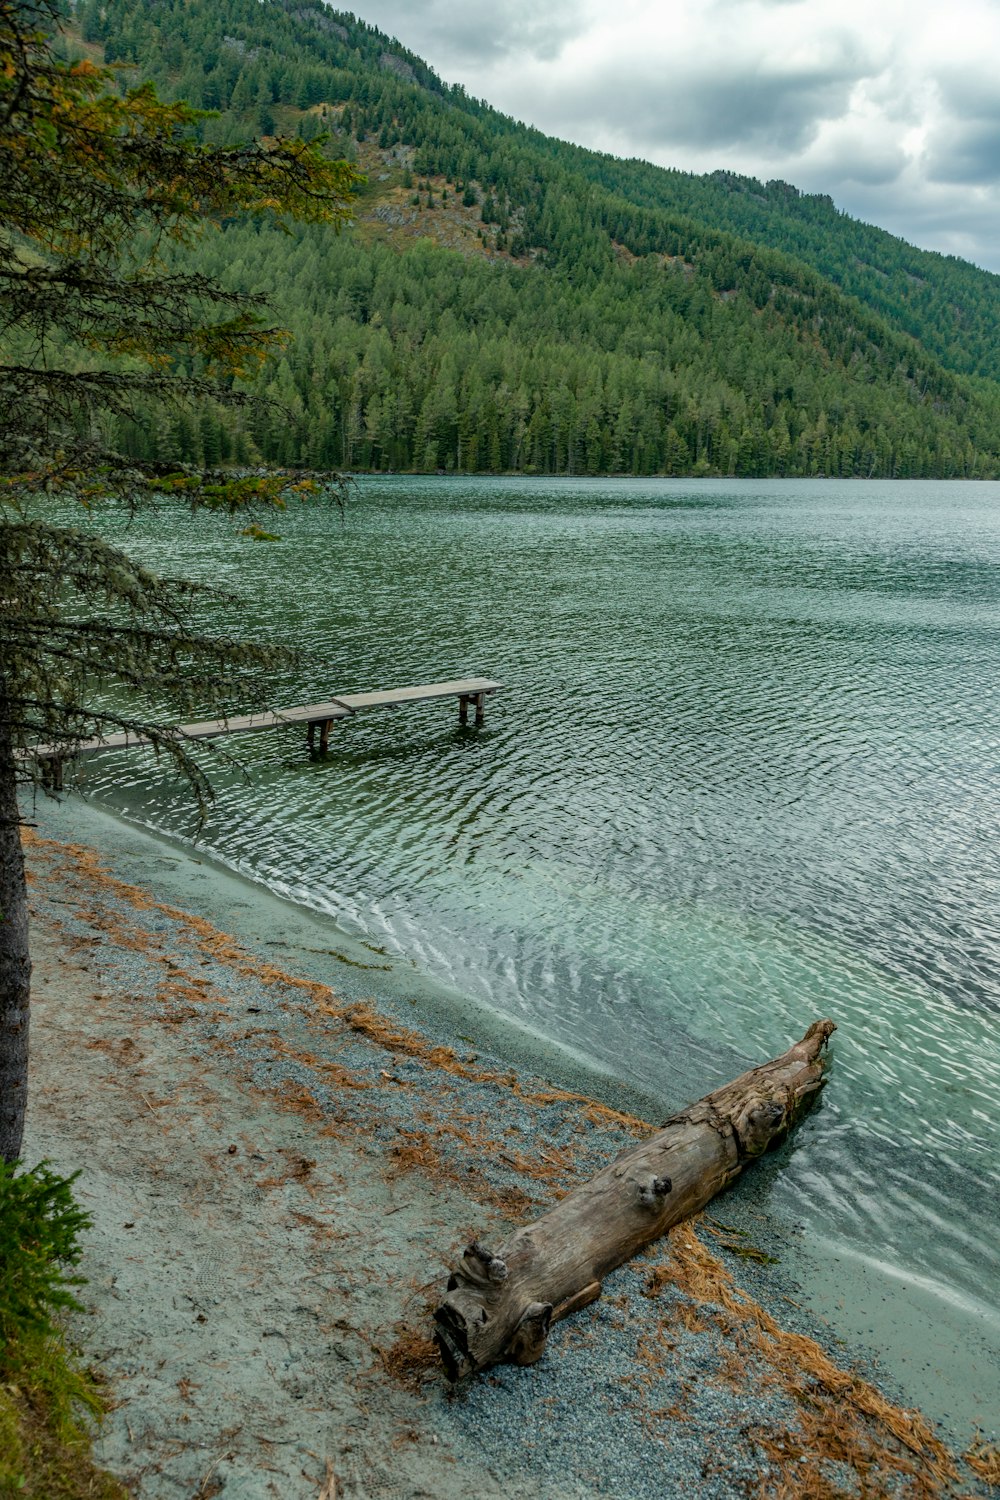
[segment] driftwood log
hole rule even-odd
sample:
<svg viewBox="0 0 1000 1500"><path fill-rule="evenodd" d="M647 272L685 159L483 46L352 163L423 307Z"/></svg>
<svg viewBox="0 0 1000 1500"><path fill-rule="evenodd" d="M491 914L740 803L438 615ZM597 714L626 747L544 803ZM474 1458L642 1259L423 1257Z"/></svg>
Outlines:
<svg viewBox="0 0 1000 1500"><path fill-rule="evenodd" d="M703 1206L739 1175L745 1166L781 1140L814 1099L824 1083L824 1049L835 1027L831 1020L814 1021L802 1039L781 1056L751 1070L672 1117L657 1133L630 1148L534 1223L517 1230L494 1254L474 1241L450 1277L446 1297L435 1313L435 1339L451 1381L504 1361L530 1365L541 1357L550 1325L598 1298L604 1276Z"/></svg>

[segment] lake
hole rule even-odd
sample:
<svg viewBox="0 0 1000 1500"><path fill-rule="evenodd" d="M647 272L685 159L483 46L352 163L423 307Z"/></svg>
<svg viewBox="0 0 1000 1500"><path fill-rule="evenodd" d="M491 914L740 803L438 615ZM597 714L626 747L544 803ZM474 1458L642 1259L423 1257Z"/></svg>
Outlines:
<svg viewBox="0 0 1000 1500"><path fill-rule="evenodd" d="M247 629L300 645L304 663L275 681L275 703L317 702L337 693L483 674L504 681L481 730L459 728L453 703L362 716L336 726L326 762L308 761L302 732L230 740L245 769L217 760L216 797L202 847L273 891L327 913L350 932L676 1107L790 1044L819 1015L836 1020L835 1062L821 1108L767 1180L766 1208L801 1241L804 1291L846 1337L881 1345L917 1400L955 1420L995 1422L1000 1154L1000 750L996 687L1000 665L1000 485L926 482L451 479L361 478L344 514L305 507L267 523L283 540L254 544L222 517L104 516L100 526L160 571L206 579L247 596ZM97 800L151 826L186 837L192 812L183 790L142 753L91 760L86 783ZM231 611L204 605L204 621L231 624Z"/></svg>

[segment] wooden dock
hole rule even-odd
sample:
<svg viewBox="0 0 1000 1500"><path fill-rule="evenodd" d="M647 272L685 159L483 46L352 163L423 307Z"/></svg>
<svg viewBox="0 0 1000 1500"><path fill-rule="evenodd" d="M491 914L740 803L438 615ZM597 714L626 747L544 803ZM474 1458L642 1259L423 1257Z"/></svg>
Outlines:
<svg viewBox="0 0 1000 1500"><path fill-rule="evenodd" d="M369 709L393 710L409 704L448 698L457 698L460 724L467 725L471 706L476 726L484 722L486 697L503 689L502 682L477 677L424 685L338 695L325 702L253 714L237 715L180 726L175 731L178 740L210 739L299 724L307 725L307 741L310 753L319 753L327 753L330 730L335 722ZM43 778L58 789L62 781L62 761L106 749L128 749L150 744L148 738L125 732L116 732L83 741L71 748L64 745L39 745L26 753L44 767Z"/></svg>

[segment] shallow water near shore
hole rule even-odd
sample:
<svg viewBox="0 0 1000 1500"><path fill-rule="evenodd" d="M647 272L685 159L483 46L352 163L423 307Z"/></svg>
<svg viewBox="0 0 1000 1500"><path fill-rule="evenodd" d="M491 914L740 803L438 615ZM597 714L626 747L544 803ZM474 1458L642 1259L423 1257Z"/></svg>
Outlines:
<svg viewBox="0 0 1000 1500"><path fill-rule="evenodd" d="M471 999L469 1035L491 1009L594 1066L597 1092L614 1076L670 1110L788 1045L819 1014L837 1021L834 1073L820 1110L779 1158L745 1178L746 1202L790 1235L791 1274L839 1336L878 1348L913 1400L958 1428L996 1425L1000 1352L996 1083L1000 1075L1000 748L994 690L1000 658L1000 486L934 483L363 479L345 515L308 509L280 518L281 543L253 545L219 518L105 516L99 523L159 571L203 578L246 593L250 629L300 644L304 666L274 686L276 703L320 701L334 693L483 673L505 681L482 730L458 729L450 703L362 717L336 727L329 759L310 764L299 732L233 740L248 773L210 761L217 797L200 849L265 887L338 923L354 945L330 965L369 992L407 981ZM183 840L192 834L185 793L144 754L94 756L84 781L96 803Z"/></svg>

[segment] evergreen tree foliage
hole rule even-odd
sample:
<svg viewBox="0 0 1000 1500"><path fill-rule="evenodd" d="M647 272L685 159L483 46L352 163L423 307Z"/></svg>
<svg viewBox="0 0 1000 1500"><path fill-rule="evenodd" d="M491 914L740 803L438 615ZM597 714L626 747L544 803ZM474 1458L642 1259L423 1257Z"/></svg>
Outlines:
<svg viewBox="0 0 1000 1500"><path fill-rule="evenodd" d="M250 214L336 224L344 217L354 172L301 140L214 146L195 139L196 118L186 103L162 104L150 84L125 85L86 58L66 62L54 55L50 35L58 15L48 0L0 0L0 394L4 410L0 449L0 1158L13 1159L19 1152L25 1100L30 966L16 784L36 763L23 752L41 741L57 757L105 727L131 728L173 759L203 796L205 781L175 731L165 730L141 711L142 692L162 692L180 710L223 678L266 666L265 651L199 635L189 625L190 586L158 580L114 546L52 520L46 498L54 492L89 506L111 494L132 505L144 497L179 497L194 505L282 504L316 483L297 474L225 476L120 451L115 435L155 402L172 401L215 460L223 456L203 407L249 409L244 381L261 358L284 339L263 321L261 300L218 284L200 270L168 265L171 245L188 245L206 220ZM138 708L116 708L94 696L101 683L131 689Z"/></svg>
<svg viewBox="0 0 1000 1500"><path fill-rule="evenodd" d="M9 1164L0 1161L0 1350L10 1349L35 1334L56 1335L58 1315L67 1308L80 1308L72 1289L82 1281L71 1271L82 1256L79 1234L92 1222L76 1204L71 1191L75 1176L64 1179L43 1162L32 1170L16 1173Z"/></svg>
<svg viewBox="0 0 1000 1500"><path fill-rule="evenodd" d="M89 1500L122 1500L124 1489L111 1475L97 1470L90 1456L90 1419L102 1415L105 1405L97 1380L64 1339L63 1316L68 1309L80 1309L75 1294L83 1279L75 1270L83 1252L80 1237L91 1221L72 1199L74 1177L64 1178L43 1162L31 1170L19 1170L0 1161L0 1494L38 1500L87 1496Z"/></svg>

